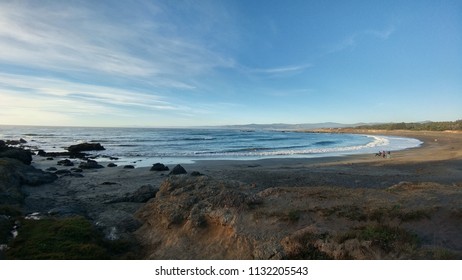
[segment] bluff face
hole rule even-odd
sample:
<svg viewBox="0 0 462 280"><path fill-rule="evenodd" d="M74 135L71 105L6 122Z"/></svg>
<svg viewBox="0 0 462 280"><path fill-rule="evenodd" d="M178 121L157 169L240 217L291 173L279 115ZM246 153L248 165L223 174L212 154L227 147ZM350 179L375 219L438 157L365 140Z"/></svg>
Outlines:
<svg viewBox="0 0 462 280"><path fill-rule="evenodd" d="M151 259L400 259L441 258L437 253L443 251L452 256L459 256L462 251L462 230L460 226L461 211L457 201L462 200L462 189L458 186L441 185L434 183L419 183L403 182L384 189L328 187L283 187L263 188L235 181L221 181L205 176L195 177L184 175L170 177L163 182L155 197L148 201L135 215L143 224L135 233L145 251L144 258ZM446 248L438 247L428 236L435 236L451 245ZM444 230L433 227L432 224L444 224Z"/></svg>

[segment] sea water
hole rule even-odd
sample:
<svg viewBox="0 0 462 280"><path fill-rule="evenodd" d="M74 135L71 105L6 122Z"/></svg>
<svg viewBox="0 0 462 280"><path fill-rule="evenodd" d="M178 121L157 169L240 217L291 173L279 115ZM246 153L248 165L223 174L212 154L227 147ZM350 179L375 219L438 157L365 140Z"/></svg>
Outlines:
<svg viewBox="0 0 462 280"><path fill-rule="evenodd" d="M199 160L252 160L270 158L303 158L346 155L353 154L376 153L380 151L395 151L419 146L423 143L417 139L398 137L368 135L325 133L310 133L290 131L215 129L184 128L180 129L154 128L94 128L72 127L39 127L17 126L0 126L0 139L7 140L17 140L22 137L29 143L25 144L35 149L42 149L48 152L62 152L70 145L86 142L101 143L107 150L90 152L95 155L115 157L119 158L119 162L129 162L134 163L138 166L148 166L155 162L172 163L184 163Z"/></svg>

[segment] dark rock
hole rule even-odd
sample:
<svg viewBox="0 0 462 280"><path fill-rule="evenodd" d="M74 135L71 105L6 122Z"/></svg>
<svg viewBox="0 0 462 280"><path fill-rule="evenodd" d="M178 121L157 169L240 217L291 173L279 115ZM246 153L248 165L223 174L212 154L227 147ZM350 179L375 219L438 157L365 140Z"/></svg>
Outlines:
<svg viewBox="0 0 462 280"><path fill-rule="evenodd" d="M114 185L118 183L113 182L106 182L108 181L101 183L101 185Z"/></svg>
<svg viewBox="0 0 462 280"><path fill-rule="evenodd" d="M1 140L0 141L0 152L4 147L5 149L6 145L5 141Z"/></svg>
<svg viewBox="0 0 462 280"><path fill-rule="evenodd" d="M71 153L79 153L84 151L88 151L105 150L105 148L99 143L82 143L80 144L72 145L67 148L67 150Z"/></svg>
<svg viewBox="0 0 462 280"><path fill-rule="evenodd" d="M71 174L71 171L66 169L62 170L58 170L54 173L57 175L66 175Z"/></svg>
<svg viewBox="0 0 462 280"><path fill-rule="evenodd" d="M38 150L37 153L38 157L39 156L45 157L49 155L43 150Z"/></svg>
<svg viewBox="0 0 462 280"><path fill-rule="evenodd" d="M168 171L169 169L168 167L161 163L156 163L151 167L150 171Z"/></svg>
<svg viewBox="0 0 462 280"><path fill-rule="evenodd" d="M55 167L50 167L45 170L51 172L57 171L57 168Z"/></svg>
<svg viewBox="0 0 462 280"><path fill-rule="evenodd" d="M79 173L67 173L62 176L65 177L63 176L73 177L82 178L85 176Z"/></svg>
<svg viewBox="0 0 462 280"><path fill-rule="evenodd" d="M117 160L120 158L116 157L109 157L110 160Z"/></svg>
<svg viewBox="0 0 462 280"><path fill-rule="evenodd" d="M84 171L80 168L73 168L69 169L73 172L78 173L80 173Z"/></svg>
<svg viewBox="0 0 462 280"><path fill-rule="evenodd" d="M117 165L113 163L110 163L106 166L109 167L117 167Z"/></svg>
<svg viewBox="0 0 462 280"><path fill-rule="evenodd" d="M155 196L158 190L159 189L149 184L148 185L144 185L139 188L139 189L132 193L128 193L121 197L113 199L105 203L112 203L129 202L144 203Z"/></svg>
<svg viewBox="0 0 462 280"><path fill-rule="evenodd" d="M178 166L177 164L169 174L170 175L175 175L186 174L187 172L182 166L178 164Z"/></svg>
<svg viewBox="0 0 462 280"><path fill-rule="evenodd" d="M8 145L17 145L21 144L20 140L7 140L6 143Z"/></svg>
<svg viewBox="0 0 462 280"><path fill-rule="evenodd" d="M96 162L97 161L91 160L87 160L87 162L81 162L79 166L79 168L84 169L96 169L103 168L105 167L101 165Z"/></svg>
<svg viewBox="0 0 462 280"><path fill-rule="evenodd" d="M15 159L9 158L0 158L0 205L7 204L18 204L22 202L24 198L24 194L22 192L21 185L26 184L26 185L35 186L52 182L57 179L57 176L51 173L45 172L23 163Z"/></svg>
<svg viewBox="0 0 462 280"><path fill-rule="evenodd" d="M16 159L24 163L25 164L30 165L32 161L32 156L30 151L19 148L8 147L4 147L0 152L0 158L11 158Z"/></svg>
<svg viewBox="0 0 462 280"><path fill-rule="evenodd" d="M45 159L51 161L55 159L52 157L48 157L49 158Z"/></svg>
<svg viewBox="0 0 462 280"><path fill-rule="evenodd" d="M0 205L15 204L21 203L24 198L24 194L21 192L21 179L19 174L19 170L24 166L24 164L14 159L0 158Z"/></svg>
<svg viewBox="0 0 462 280"><path fill-rule="evenodd" d="M36 168L29 166L25 166L31 168L26 168L21 171L21 175L22 183L27 185L34 186L38 186L44 184L50 183L56 180L57 176L54 174L49 172L45 172L39 169L34 169Z"/></svg>
<svg viewBox="0 0 462 280"><path fill-rule="evenodd" d="M201 176L205 175L197 171L193 171L190 175L194 177Z"/></svg>
<svg viewBox="0 0 462 280"><path fill-rule="evenodd" d="M19 141L21 144L24 144L28 142L24 139L22 138L21 137Z"/></svg>
<svg viewBox="0 0 462 280"><path fill-rule="evenodd" d="M68 159L63 159L65 160L61 160L57 162L58 165L67 166L74 166L74 163Z"/></svg>
<svg viewBox="0 0 462 280"><path fill-rule="evenodd" d="M136 168L132 165L126 165L122 168L127 169L133 169Z"/></svg>

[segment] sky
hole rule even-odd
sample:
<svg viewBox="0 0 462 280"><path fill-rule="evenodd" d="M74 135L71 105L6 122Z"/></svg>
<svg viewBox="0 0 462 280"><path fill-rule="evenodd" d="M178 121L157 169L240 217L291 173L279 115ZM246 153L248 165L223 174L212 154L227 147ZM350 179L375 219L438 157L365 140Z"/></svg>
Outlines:
<svg viewBox="0 0 462 280"><path fill-rule="evenodd" d="M462 0L427 1L423 0L393 1L230 0L100 1L30 1L0 0L0 124L24 125L95 126L141 126L150 127L248 124L337 122L341 123L378 122L452 121L462 119Z"/></svg>

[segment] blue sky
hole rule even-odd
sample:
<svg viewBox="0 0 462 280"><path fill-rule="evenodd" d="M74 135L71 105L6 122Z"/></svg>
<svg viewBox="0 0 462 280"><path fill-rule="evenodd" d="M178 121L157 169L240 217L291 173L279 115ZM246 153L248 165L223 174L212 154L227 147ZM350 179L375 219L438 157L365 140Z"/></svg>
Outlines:
<svg viewBox="0 0 462 280"><path fill-rule="evenodd" d="M458 120L462 118L462 1L298 1L246 0L154 1L12 1L0 0L0 124L103 126L187 126L258 123L382 122Z"/></svg>

